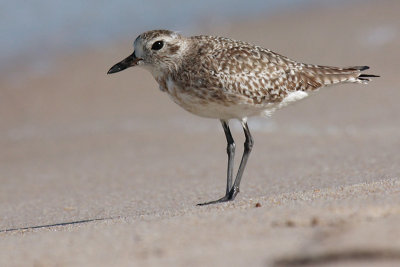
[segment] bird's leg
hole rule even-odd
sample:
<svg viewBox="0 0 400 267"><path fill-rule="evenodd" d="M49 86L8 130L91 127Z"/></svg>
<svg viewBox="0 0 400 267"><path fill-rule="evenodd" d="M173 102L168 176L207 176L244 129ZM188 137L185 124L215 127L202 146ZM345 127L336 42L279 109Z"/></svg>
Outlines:
<svg viewBox="0 0 400 267"><path fill-rule="evenodd" d="M246 120L242 120L242 125L245 135L244 151L238 171L233 186L232 185L232 179L233 161L235 149L235 145L227 122L221 120L224 129L228 144L227 148L228 158L227 184L226 195L220 199L213 201L200 204L198 205L206 205L224 202L234 200L236 196L239 192L240 184L243 173L253 146L254 142L248 127Z"/></svg>
<svg viewBox="0 0 400 267"><path fill-rule="evenodd" d="M232 185L233 165L234 165L235 145L234 140L230 131L228 121L222 120L221 119L221 123L224 130L227 142L228 165L227 170L227 181L226 192L225 196L218 200L199 204L197 205L205 205L228 201L232 199L229 198Z"/></svg>
<svg viewBox="0 0 400 267"><path fill-rule="evenodd" d="M242 125L245 135L244 151L235 181L229 193L229 200L233 200L239 192L240 184L243 173L249 156L253 146L254 142L249 130L246 120L242 120Z"/></svg>
<svg viewBox="0 0 400 267"><path fill-rule="evenodd" d="M234 161L235 149L235 145L234 140L231 134L229 126L227 121L222 121L221 119L221 123L223 127L226 136L227 142L228 165L227 170L227 181L226 192L226 196L228 195L231 189L232 185L232 180Z"/></svg>

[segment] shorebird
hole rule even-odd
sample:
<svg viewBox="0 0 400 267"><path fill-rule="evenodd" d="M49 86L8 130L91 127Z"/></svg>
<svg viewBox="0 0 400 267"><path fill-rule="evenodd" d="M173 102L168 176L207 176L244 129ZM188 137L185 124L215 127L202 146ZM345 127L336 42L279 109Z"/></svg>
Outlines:
<svg viewBox="0 0 400 267"><path fill-rule="evenodd" d="M366 66L356 66L343 68L300 63L267 49L249 43L216 36L198 36L186 37L176 32L168 30L152 30L140 34L134 42L134 53L112 67L107 74L115 73L130 67L139 66L148 69L159 85L160 90L167 93L174 102L186 110L196 115L209 118L215 118L220 120L226 137L228 160L226 194L218 200L203 203L197 205L206 205L234 200L239 191L241 179L254 142L247 124L247 118L253 116L271 116L273 112L294 102L303 99L323 87L341 83L366 83L373 77L380 76L360 73L370 68ZM237 119L241 122L245 136L244 150L235 180L233 181L233 162L235 151L235 144L229 126L230 119Z"/></svg>

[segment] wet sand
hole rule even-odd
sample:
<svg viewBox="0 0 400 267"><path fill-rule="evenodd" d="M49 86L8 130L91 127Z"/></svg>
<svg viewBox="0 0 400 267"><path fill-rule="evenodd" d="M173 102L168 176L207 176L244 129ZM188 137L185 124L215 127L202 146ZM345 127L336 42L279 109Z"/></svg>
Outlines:
<svg viewBox="0 0 400 267"><path fill-rule="evenodd" d="M195 117L174 104L158 87L149 74L143 70L131 69L109 77L105 74L110 66L130 53L132 38L110 46L60 56L50 70L42 74L29 72L21 65L13 75L21 79L13 80L3 77L0 84L0 266L250 266L369 266L397 266L400 260L400 154L400 94L398 70L400 40L399 1L380 1L332 8L314 8L220 26L204 25L195 33L218 34L255 43L302 62L337 66L371 65L369 73L383 75L366 86L350 84L323 89L317 94L278 112L270 119L258 118L248 121L256 144L242 182L241 192L234 202L197 208L197 203L219 198L224 194L226 164L225 137L218 121ZM237 145L237 162L242 151L243 135L238 123L233 123L233 132Z"/></svg>

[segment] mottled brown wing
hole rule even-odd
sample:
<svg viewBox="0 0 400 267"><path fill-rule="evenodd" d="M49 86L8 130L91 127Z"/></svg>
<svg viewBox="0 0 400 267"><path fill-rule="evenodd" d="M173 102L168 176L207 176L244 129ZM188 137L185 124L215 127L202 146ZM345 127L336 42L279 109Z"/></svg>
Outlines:
<svg viewBox="0 0 400 267"><path fill-rule="evenodd" d="M216 67L216 74L221 82L223 89L233 93L238 94L252 100L256 104L260 104L264 102L274 102L281 101L289 92L297 90L307 90L317 88L322 85L315 81L305 73L302 72L302 64L298 63L283 56L266 49L244 43L240 43L236 46L229 46L215 51L212 55L213 63Z"/></svg>
<svg viewBox="0 0 400 267"><path fill-rule="evenodd" d="M184 88L196 88L197 94L209 94L222 95L233 98L237 101L242 101L253 104L258 104L274 102L280 102L290 91L303 90L312 90L321 86L322 84L313 79L312 75L303 71L304 64L298 63L283 56L266 49L243 42L220 37L201 36L197 36L195 42L197 46L195 54L186 59L185 64L180 72L180 77L176 77Z"/></svg>
<svg viewBox="0 0 400 267"><path fill-rule="evenodd" d="M195 88L200 97L207 94L217 98L229 98L233 101L255 104L262 104L281 101L292 91L312 91L324 86L344 82L352 82L365 83L369 81L371 77L376 77L376 75L361 74L361 71L368 69L367 65L345 68L333 67L299 63L270 50L243 42L220 37L202 36L194 36L196 46L193 50L194 54L187 60L179 79L183 88Z"/></svg>

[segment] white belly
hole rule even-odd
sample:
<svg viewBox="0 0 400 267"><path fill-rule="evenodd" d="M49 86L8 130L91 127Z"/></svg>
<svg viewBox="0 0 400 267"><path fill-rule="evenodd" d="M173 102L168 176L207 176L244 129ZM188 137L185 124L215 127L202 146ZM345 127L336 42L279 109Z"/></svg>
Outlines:
<svg viewBox="0 0 400 267"><path fill-rule="evenodd" d="M297 91L290 94L279 103L267 103L255 105L245 102L225 103L218 100L212 99L205 96L200 97L193 93L193 91L189 89L184 90L175 84L171 79L167 79L166 84L168 94L174 102L186 110L196 115L203 117L222 119L226 120L234 118L239 119L255 116L271 116L274 111L291 103L307 97L308 93L301 91Z"/></svg>
<svg viewBox="0 0 400 267"><path fill-rule="evenodd" d="M228 103L218 100L210 98L207 99L207 95L201 97L191 92L197 89L188 89L184 90L175 84L172 80L167 80L166 84L167 86L167 92L168 94L174 102L186 110L194 114L202 117L222 119L226 120L235 118L240 119L247 117L253 116L260 115L265 108L257 107L248 104L242 103Z"/></svg>

